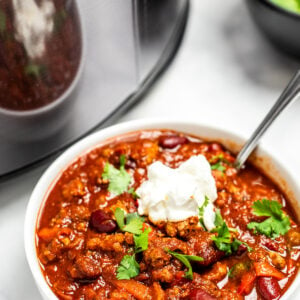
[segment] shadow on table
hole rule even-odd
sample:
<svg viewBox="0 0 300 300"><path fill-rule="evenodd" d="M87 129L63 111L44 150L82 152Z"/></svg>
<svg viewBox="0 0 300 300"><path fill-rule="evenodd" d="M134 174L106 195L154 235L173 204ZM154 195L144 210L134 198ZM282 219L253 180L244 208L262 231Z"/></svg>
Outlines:
<svg viewBox="0 0 300 300"><path fill-rule="evenodd" d="M237 2L237 4L228 16L228 18L224 24L223 33L234 58L237 62L251 81L252 81L256 84L262 85L274 90L282 90L290 79L295 71L300 68L300 61L299 61L280 52L274 47L269 42L255 26L251 19L244 2Z"/></svg>

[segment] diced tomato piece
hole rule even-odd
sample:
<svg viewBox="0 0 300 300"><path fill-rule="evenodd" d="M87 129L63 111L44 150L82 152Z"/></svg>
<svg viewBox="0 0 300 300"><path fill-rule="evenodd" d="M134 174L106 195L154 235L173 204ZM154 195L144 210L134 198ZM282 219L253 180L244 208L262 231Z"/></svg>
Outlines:
<svg viewBox="0 0 300 300"><path fill-rule="evenodd" d="M248 295L252 290L253 289L256 277L256 275L254 271L252 269L251 271L244 273L241 278L241 283L239 287L238 288L238 293L241 295Z"/></svg>
<svg viewBox="0 0 300 300"><path fill-rule="evenodd" d="M255 262L254 265L255 271L257 276L272 277L279 279L279 280L285 278L285 274L281 272L267 262Z"/></svg>

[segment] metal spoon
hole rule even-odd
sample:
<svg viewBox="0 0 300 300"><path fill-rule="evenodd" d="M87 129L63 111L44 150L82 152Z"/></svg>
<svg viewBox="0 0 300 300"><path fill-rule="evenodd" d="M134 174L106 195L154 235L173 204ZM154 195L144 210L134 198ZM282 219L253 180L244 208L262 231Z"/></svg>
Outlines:
<svg viewBox="0 0 300 300"><path fill-rule="evenodd" d="M300 70L298 70L293 77L279 98L263 120L243 147L238 154L234 164L238 170L243 167L245 162L257 146L260 139L273 122L284 109L295 100L300 96Z"/></svg>

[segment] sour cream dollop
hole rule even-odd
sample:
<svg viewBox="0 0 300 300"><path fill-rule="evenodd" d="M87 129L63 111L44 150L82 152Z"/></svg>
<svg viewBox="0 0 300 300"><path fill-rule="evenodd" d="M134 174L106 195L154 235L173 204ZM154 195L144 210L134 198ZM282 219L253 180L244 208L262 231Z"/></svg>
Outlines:
<svg viewBox="0 0 300 300"><path fill-rule="evenodd" d="M16 35L16 39L23 44L27 52L28 56L32 59L39 58L44 54L46 46L46 38L53 32L54 26L53 16L55 12L55 8L54 3L50 0L44 0L40 1L38 6L35 0L14 0L12 1L14 8L15 19Z"/></svg>
<svg viewBox="0 0 300 300"><path fill-rule="evenodd" d="M214 228L215 213L213 203L217 197L217 193L216 184L211 172L211 168L209 163L203 155L199 155L191 157L177 168L173 169L158 161L151 164L148 168L148 179L135 191L139 197L138 204L139 204L138 211L139 215L147 215L152 222L167 221L175 222L184 220L190 217L199 216L199 207L202 207L205 201L205 197L208 197L209 203L204 209L203 221L207 229L210 230Z"/></svg>

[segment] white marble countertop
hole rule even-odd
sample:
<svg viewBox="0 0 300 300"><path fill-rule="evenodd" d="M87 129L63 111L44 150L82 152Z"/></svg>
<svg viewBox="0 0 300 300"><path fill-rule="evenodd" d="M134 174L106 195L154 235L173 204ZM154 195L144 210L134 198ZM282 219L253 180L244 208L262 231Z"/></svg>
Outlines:
<svg viewBox="0 0 300 300"><path fill-rule="evenodd" d="M226 1L226 5L220 5L220 1L202 0L193 0L192 5L191 16L182 46L173 63L152 91L147 95L145 99L124 116L120 121L149 117L179 116L219 126L246 134L250 134L272 105L295 70L299 67L299 63L280 54L269 45L256 29L250 19L243 1L236 0ZM23 242L23 225L25 210L31 191L47 165L44 165L0 185L0 300L28 299L32 300L41 299L33 280L25 258ZM288 167L296 171L300 169L300 162L299 158L300 146L299 130L300 126L300 103L298 102L279 118L264 138L264 142L286 157ZM295 296L291 299L300 299L300 287Z"/></svg>

